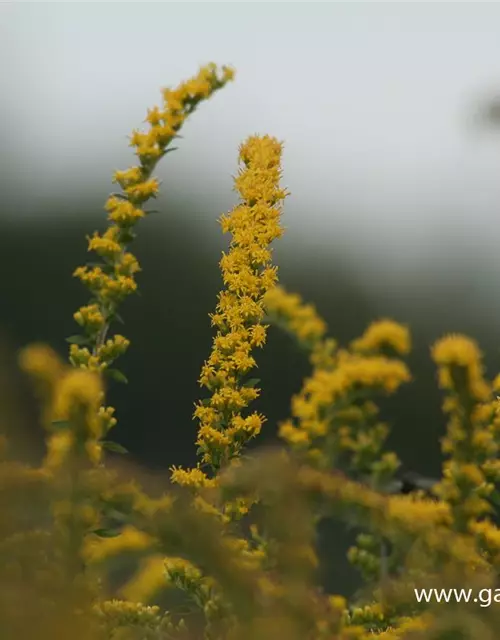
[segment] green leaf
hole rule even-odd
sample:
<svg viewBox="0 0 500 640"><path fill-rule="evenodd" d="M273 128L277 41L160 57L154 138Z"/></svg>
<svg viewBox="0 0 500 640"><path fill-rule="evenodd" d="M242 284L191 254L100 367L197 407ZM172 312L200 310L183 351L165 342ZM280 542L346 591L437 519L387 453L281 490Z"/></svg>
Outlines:
<svg viewBox="0 0 500 640"><path fill-rule="evenodd" d="M101 444L102 445L104 449L117 453L123 454L127 454L128 450L120 444L116 442L112 441L102 441Z"/></svg>
<svg viewBox="0 0 500 640"><path fill-rule="evenodd" d="M122 372L117 369L105 369L105 373L111 378L116 381L121 383L128 384L128 380L126 376Z"/></svg>
<svg viewBox="0 0 500 640"><path fill-rule="evenodd" d="M248 387L252 388L258 385L261 381L261 379L259 378L251 378L244 383L243 386L248 388Z"/></svg>
<svg viewBox="0 0 500 640"><path fill-rule="evenodd" d="M205 398L199 401L202 406L209 406L211 401L211 398Z"/></svg>
<svg viewBox="0 0 500 640"><path fill-rule="evenodd" d="M122 317L119 313L115 312L113 315L113 319L120 323L120 324L124 325L125 323Z"/></svg>
<svg viewBox="0 0 500 640"><path fill-rule="evenodd" d="M92 531L90 532L100 537L105 538L116 537L121 534L121 529L115 528L117 529L100 528Z"/></svg>
<svg viewBox="0 0 500 640"><path fill-rule="evenodd" d="M81 335L73 335L65 339L67 340L65 341L71 344L83 345L87 345L90 343L90 339L88 337Z"/></svg>

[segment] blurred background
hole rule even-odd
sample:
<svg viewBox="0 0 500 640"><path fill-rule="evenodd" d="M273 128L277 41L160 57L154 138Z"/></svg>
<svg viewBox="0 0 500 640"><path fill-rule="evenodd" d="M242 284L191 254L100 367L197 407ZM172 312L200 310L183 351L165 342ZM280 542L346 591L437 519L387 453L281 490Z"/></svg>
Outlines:
<svg viewBox="0 0 500 640"><path fill-rule="evenodd" d="M75 267L87 261L85 235L105 226L104 202L112 188L111 173L135 163L126 136L144 120L147 107L159 103L161 87L174 85L197 72L198 65L211 61L236 67L237 80L204 105L185 126L179 150L165 158L157 172L163 183L157 214L141 224L135 251L144 270L139 279L142 297L129 300L123 311L132 348L121 364L131 384L109 390L120 421L113 436L142 464L157 468L194 463L196 425L191 419L194 401L201 395L196 380L212 341L208 319L221 283L217 261L227 243L215 220L236 203L232 187L239 144L251 133L268 133L285 141L284 182L293 194L286 200L286 235L274 248L282 283L316 305L329 324L332 335L344 343L358 336L372 319L388 316L412 326L415 347L409 360L415 380L383 409L395 428L391 440L408 469L435 476L440 471L439 441L445 427L428 346L445 332L465 332L480 341L491 376L499 370L500 264L496 222L500 208L500 5L488 3L117 3L3 3L0 8L0 165L0 323L4 356L13 368L15 350L31 341L46 341L65 355L65 337L75 332L72 314L87 299L85 290L70 276ZM277 422L287 417L290 398L309 371L304 357L279 332L271 331L269 343L258 359L264 393L258 408L270 418L261 442L274 440ZM335 571L326 562L325 581L329 586L352 586L357 582L339 553L348 541L344 532L326 528L323 538L335 561ZM37 414L13 369L4 379L28 415ZM41 440L36 428L29 437Z"/></svg>

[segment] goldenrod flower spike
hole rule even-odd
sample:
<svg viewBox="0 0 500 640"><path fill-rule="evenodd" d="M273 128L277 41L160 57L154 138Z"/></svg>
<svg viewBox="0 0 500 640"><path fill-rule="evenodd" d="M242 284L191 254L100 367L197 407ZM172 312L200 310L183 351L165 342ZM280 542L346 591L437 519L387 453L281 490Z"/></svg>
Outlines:
<svg viewBox="0 0 500 640"><path fill-rule="evenodd" d="M102 235L96 232L88 240L88 250L94 252L101 260L101 264L78 267L74 273L90 290L92 298L89 304L81 307L73 316L82 329L82 335L71 336L67 341L71 343L69 358L73 366L102 374L121 382L128 382L123 373L111 367L115 360L127 350L130 344L127 338L119 334L107 337L112 321L122 321L117 310L124 299L137 291L135 276L141 269L136 257L127 249L135 237L135 226L148 212L144 207L147 201L156 197L159 191L159 182L152 174L159 160L171 150L170 146L187 118L200 104L233 78L234 73L228 66L219 71L215 65L211 64L199 70L198 75L183 83L176 90L163 89L163 105L149 110L145 121L149 124L149 130L145 132L133 131L130 142L139 160L139 164L124 171L116 171L112 180L123 190L110 196L104 206L108 213L109 226ZM106 423L109 430L117 421L110 414ZM113 412L111 407L102 407L103 412L109 414Z"/></svg>
<svg viewBox="0 0 500 640"><path fill-rule="evenodd" d="M446 390L453 390L456 386L456 382L453 377L459 370L463 371L465 388L461 391L469 393L475 401L485 401L490 398L491 390L483 378L482 354L476 342L465 336L458 334L450 334L439 340L432 348L432 356L438 367L439 385Z"/></svg>
<svg viewBox="0 0 500 640"><path fill-rule="evenodd" d="M108 367L129 347L129 340L117 334L106 341L111 322L120 318L117 312L120 302L138 290L134 275L141 270L137 258L127 250L129 245L135 237L134 225L148 213L144 206L148 200L158 195L160 183L152 174L159 160L171 150L170 146L187 118L200 104L234 77L233 69L224 67L219 71L215 65L209 64L201 69L197 75L173 90L163 89L163 105L149 110L146 118L149 128L146 132L133 131L130 142L139 160L139 165L123 171L116 171L113 179L123 190L110 196L104 206L108 213L109 226L103 234L96 233L88 239L88 248L101 258L102 264L80 267L74 273L88 288L92 295L91 303L79 309L73 316L83 330L83 335L68 338L71 343L70 360L74 366L102 372L107 371L112 376L123 381L124 376Z"/></svg>
<svg viewBox="0 0 500 640"><path fill-rule="evenodd" d="M499 453L498 424L493 397L493 387L485 380L481 352L476 342L463 335L451 334L440 339L432 348L432 356L438 367L438 382L446 393L443 409L449 416L447 433L442 442L443 453L449 457L443 465L443 478L436 488L436 493L450 504L453 510L455 528L460 531L475 530L480 541L484 542L475 524L477 520L492 511L489 499L498 480L498 467L496 463ZM495 529L495 525L485 523L490 534ZM500 535L489 535L489 539L500 539ZM483 544L487 549L491 550L491 544Z"/></svg>
<svg viewBox="0 0 500 640"><path fill-rule="evenodd" d="M367 403L359 405L358 397L362 389L365 397L378 392L393 393L403 384L410 380L410 374L405 364L401 361L380 356L365 357L345 352L339 352L334 370L316 369L310 378L306 380L302 389L292 400L292 415L294 419L281 425L280 434L294 448L307 451L310 462L318 462L320 466L335 467L340 458L348 454L352 465L357 466L354 455L359 449L361 468L378 459L381 445L386 436L386 427L377 424L368 430L371 418L377 408ZM329 442L329 458L325 458L324 443L327 438ZM395 460L385 459L391 468ZM371 469L362 469L366 474Z"/></svg>
<svg viewBox="0 0 500 640"><path fill-rule="evenodd" d="M215 471L236 456L247 441L259 433L265 418L256 412L244 417L243 410L260 394L253 381L245 381L245 377L257 365L251 351L256 347L260 347L265 343L267 327L261 323L264 316L264 295L276 284L277 268L271 264L271 243L284 232L280 222L283 200L287 194L280 186L282 145L275 138L252 136L240 148L239 160L243 165L235 179L235 187L241 197L241 203L228 215L223 215L220 220L223 231L232 234L229 253L223 255L220 262L225 288L219 295L216 311L210 318L217 330L211 355L202 368L200 383L212 393L211 397L197 405L194 416L200 421L197 443L204 463L209 463Z"/></svg>

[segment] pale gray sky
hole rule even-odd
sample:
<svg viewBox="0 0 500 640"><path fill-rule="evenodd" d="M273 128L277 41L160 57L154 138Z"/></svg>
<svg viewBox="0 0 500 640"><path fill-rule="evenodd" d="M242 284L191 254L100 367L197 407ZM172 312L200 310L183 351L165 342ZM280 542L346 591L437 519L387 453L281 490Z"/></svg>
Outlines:
<svg viewBox="0 0 500 640"><path fill-rule="evenodd" d="M290 242L327 253L332 239L342 237L345 249L367 266L374 260L387 279L421 268L436 254L456 250L479 254L492 265L491 279L500 278L498 223L500 208L500 137L475 126L475 105L481 98L500 92L500 5L493 3L98 3L6 3L0 7L1 110L7 117L0 126L1 138L23 165L23 189L49 193L58 187L79 195L86 185L97 183L108 190L110 170L131 164L126 135L142 121L147 108L159 100L159 87L182 81L208 60L237 67L237 81L203 106L186 128L180 151L159 172L169 189L202 190L224 209L232 205L231 182L239 143L250 133L268 133L285 140L285 181L291 190L286 217Z"/></svg>

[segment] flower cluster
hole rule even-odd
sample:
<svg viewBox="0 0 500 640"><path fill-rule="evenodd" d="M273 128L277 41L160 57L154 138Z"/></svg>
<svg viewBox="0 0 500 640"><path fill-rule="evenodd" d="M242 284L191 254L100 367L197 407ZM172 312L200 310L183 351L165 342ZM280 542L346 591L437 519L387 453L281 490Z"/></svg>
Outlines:
<svg viewBox="0 0 500 640"><path fill-rule="evenodd" d="M305 452L309 461L323 468L350 468L363 475L390 476L398 466L397 458L392 454L381 455L381 450L388 433L386 424L376 421L377 407L369 400L370 395L378 392L393 393L404 383L410 381L410 375L404 362L378 355L364 356L341 349L328 369L316 368L310 378L306 380L301 391L292 399L292 418L281 425L280 434L292 447Z"/></svg>
<svg viewBox="0 0 500 640"><path fill-rule="evenodd" d="M500 450L500 419L493 396L497 381L490 383L485 379L481 353L475 341L461 335L450 335L443 338L432 347L432 355L437 365L440 385L446 392L443 409L448 416L447 433L442 442L442 449L447 458L444 463L442 480L435 488L436 494L451 505L453 516L453 527L459 531L473 534L479 548L495 567L500 559L500 530L489 518L494 509L495 493L500 479L498 457Z"/></svg>
<svg viewBox="0 0 500 640"><path fill-rule="evenodd" d="M204 463L208 463L215 471L236 456L247 441L260 432L265 417L255 412L243 417L242 412L259 394L259 390L247 375L257 364L251 351L265 343L267 327L262 323L264 315L264 295L276 284L277 270L271 263L271 243L283 233L280 221L282 202L287 193L278 185L281 175L280 163L282 146L275 138L253 136L240 147L239 159L243 166L234 182L242 201L229 215L222 216L220 221L223 232L229 232L232 236L229 253L223 255L220 263L225 289L220 293L215 313L211 314L212 325L217 328L211 355L202 368L200 384L211 392L211 397L197 404L194 416L200 421L197 443Z"/></svg>
<svg viewBox="0 0 500 640"><path fill-rule="evenodd" d="M93 372L84 370L75 370L64 365L53 351L42 345L35 344L25 348L20 354L20 367L31 376L44 407L43 424L51 435L48 445L49 453L49 460L62 459L76 443L77 438L81 440L91 456L99 458L99 453L95 448L97 442L112 424L112 410L101 408L101 403L104 397L104 390L100 377Z"/></svg>
<svg viewBox="0 0 500 640"><path fill-rule="evenodd" d="M172 150L170 146L187 118L199 104L225 85L235 75L231 68L223 67L220 72L212 63L200 69L198 75L172 89L163 89L163 105L149 110L146 118L149 128L147 132L133 131L130 141L140 164L124 171L116 171L113 178L123 191L110 196L104 206L108 214L109 226L102 235L96 232L88 240L88 250L94 252L102 260L101 264L78 267L74 273L91 292L92 300L89 304L80 308L73 316L83 330L83 335L70 337L72 344L70 356L72 364L98 371L105 371L110 363L127 349L129 342L119 335L105 342L112 321L120 319L118 308L124 299L137 291L135 276L141 269L136 258L127 248L135 237L135 226L149 211L143 206L158 195L160 183L152 174L159 160Z"/></svg>
<svg viewBox="0 0 500 640"><path fill-rule="evenodd" d="M386 319L377 321L371 324L362 336L351 343L351 349L356 352L364 354L371 353L378 353L384 349L389 349L396 354L402 356L407 355L411 349L411 338L408 328L391 320Z"/></svg>
<svg viewBox="0 0 500 640"><path fill-rule="evenodd" d="M113 180L123 190L110 196L105 205L108 216L109 226L102 235L96 232L88 240L88 250L96 254L102 262L77 268L74 273L89 290L92 296L91 301L76 312L73 317L83 331L82 335L70 336L70 362L75 367L102 374L119 382L127 382L126 375L111 366L129 347L130 341L119 333L107 338L112 323L117 320L123 322L118 312L119 305L129 296L137 291L135 276L140 270L138 259L127 249L135 237L135 225L149 212L144 206L149 200L156 197L159 191L159 181L152 174L159 160L172 150L170 146L187 118L203 100L207 99L234 77L234 73L228 66L219 71L215 65L211 64L200 69L198 75L181 84L175 89L164 89L162 108L156 107L149 111L146 120L150 129L146 132L134 131L130 141L139 160L139 165L114 174ZM107 428L116 424L113 407L102 407L101 411L109 417Z"/></svg>
<svg viewBox="0 0 500 640"><path fill-rule="evenodd" d="M487 401L490 396L490 389L484 379L481 359L482 355L476 343L465 336L457 334L451 334L438 341L432 348L432 356L438 367L438 373L440 387L446 390L469 394L476 401Z"/></svg>
<svg viewBox="0 0 500 640"><path fill-rule="evenodd" d="M327 329L325 321L317 314L315 307L311 304L304 304L301 298L298 294L290 294L281 286L276 286L267 292L264 300L266 309L269 316L272 321L295 336L301 345L309 349L313 349L315 345L325 337Z"/></svg>
<svg viewBox="0 0 500 640"><path fill-rule="evenodd" d="M335 356L337 348L337 342L332 338L326 336L327 329L325 321L320 317L313 305L304 303L300 295L288 293L283 286L279 285L271 289L266 295L264 301L268 320L294 338L296 342L308 355L310 363L315 368L324 370L335 367Z"/></svg>

